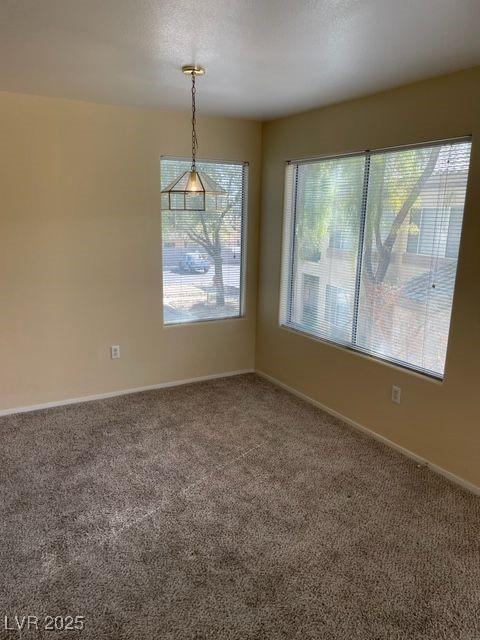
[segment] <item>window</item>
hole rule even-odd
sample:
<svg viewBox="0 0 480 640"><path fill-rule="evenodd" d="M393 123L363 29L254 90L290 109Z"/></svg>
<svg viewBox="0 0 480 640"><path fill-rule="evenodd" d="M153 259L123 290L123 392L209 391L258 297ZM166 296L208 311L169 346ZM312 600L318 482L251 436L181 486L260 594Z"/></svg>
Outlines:
<svg viewBox="0 0 480 640"><path fill-rule="evenodd" d="M173 324L238 317L243 314L243 271L245 246L247 163L197 162L198 168L212 176L228 193L216 210L207 208L206 212L162 211L163 261L163 307L165 324ZM190 168L190 160L161 158L161 188L170 183L176 176Z"/></svg>
<svg viewBox="0 0 480 640"><path fill-rule="evenodd" d="M350 302L348 293L345 289L331 285L326 285L325 306L325 318L332 326L338 329L343 329L348 324L347 320L350 306Z"/></svg>
<svg viewBox="0 0 480 640"><path fill-rule="evenodd" d="M303 307L302 316L304 324L315 323L317 318L318 308L318 301L319 279L317 276L313 276L309 274L303 274Z"/></svg>
<svg viewBox="0 0 480 640"><path fill-rule="evenodd" d="M458 255L461 233L463 214L463 207L457 207L459 206L450 208L448 223L448 228L445 251L445 257L450 258L457 259Z"/></svg>
<svg viewBox="0 0 480 640"><path fill-rule="evenodd" d="M288 163L286 171L284 240L283 245L280 323L302 332L443 379L471 148L468 139L414 147L362 153L346 156Z"/></svg>
<svg viewBox="0 0 480 640"><path fill-rule="evenodd" d="M329 247L333 249L347 250L352 250L354 246L354 239L352 235L347 235L346 230L342 229L333 228L330 234L329 243Z"/></svg>
<svg viewBox="0 0 480 640"><path fill-rule="evenodd" d="M463 213L463 207L454 206L449 208L444 216L439 221L436 208L428 208L412 210L410 214L410 225L407 246L407 253L431 256L437 254L442 257L457 258Z"/></svg>

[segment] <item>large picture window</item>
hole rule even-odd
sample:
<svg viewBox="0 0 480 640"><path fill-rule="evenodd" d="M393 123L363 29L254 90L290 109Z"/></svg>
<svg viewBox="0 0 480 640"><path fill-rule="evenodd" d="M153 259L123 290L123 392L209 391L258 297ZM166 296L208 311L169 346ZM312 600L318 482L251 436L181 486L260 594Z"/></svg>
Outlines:
<svg viewBox="0 0 480 640"><path fill-rule="evenodd" d="M204 211L162 211L163 261L163 302L164 324L174 324L208 320L238 317L243 314L243 273L245 242L247 169L247 163L197 162L197 169L205 172L224 188L228 195L216 202L217 208ZM168 158L161 158L161 187L168 185L174 178L190 168L190 160Z"/></svg>
<svg viewBox="0 0 480 640"><path fill-rule="evenodd" d="M288 163L286 171L285 209L280 316L281 324L303 332L442 379L444 372L470 156L470 140L449 142L357 154L346 156Z"/></svg>

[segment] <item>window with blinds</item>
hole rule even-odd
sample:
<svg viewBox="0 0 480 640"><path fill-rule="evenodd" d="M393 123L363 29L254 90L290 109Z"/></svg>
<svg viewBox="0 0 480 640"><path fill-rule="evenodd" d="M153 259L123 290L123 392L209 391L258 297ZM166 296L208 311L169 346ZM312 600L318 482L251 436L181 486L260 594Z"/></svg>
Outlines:
<svg viewBox="0 0 480 640"><path fill-rule="evenodd" d="M228 195L217 198L207 199L206 211L162 211L163 302L164 324L173 324L238 317L243 314L244 267L248 163L222 162L197 162L197 169L205 172L224 188ZM161 189L169 184L174 178L190 168L190 159L161 158Z"/></svg>
<svg viewBox="0 0 480 640"><path fill-rule="evenodd" d="M280 324L300 331L439 378L444 376L446 355L468 174L471 142L462 140L307 161L289 162L286 169L285 207L280 308Z"/></svg>

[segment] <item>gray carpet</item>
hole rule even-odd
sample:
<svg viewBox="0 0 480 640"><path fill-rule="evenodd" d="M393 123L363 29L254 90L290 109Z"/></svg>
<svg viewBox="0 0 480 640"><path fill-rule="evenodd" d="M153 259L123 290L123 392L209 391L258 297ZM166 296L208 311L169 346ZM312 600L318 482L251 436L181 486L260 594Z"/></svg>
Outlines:
<svg viewBox="0 0 480 640"><path fill-rule="evenodd" d="M480 577L479 544L480 500L253 374L8 417L0 419L2 451L1 474L0 622L2 638L189 639L317 639L334 640L417 639L480 640ZM41 628L45 616L85 615L85 631L24 631L23 635L4 629L4 614L12 621L13 615L37 615Z"/></svg>

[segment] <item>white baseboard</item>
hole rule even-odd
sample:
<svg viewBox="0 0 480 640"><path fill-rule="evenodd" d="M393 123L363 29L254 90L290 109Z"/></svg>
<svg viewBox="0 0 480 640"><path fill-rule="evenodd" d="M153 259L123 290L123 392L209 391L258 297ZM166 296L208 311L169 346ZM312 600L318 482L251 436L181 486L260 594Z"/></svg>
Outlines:
<svg viewBox="0 0 480 640"><path fill-rule="evenodd" d="M260 370L255 370L258 375L298 397L321 409L327 413L341 420L356 429L392 448L418 463L427 467L436 473L476 495L480 495L480 487L469 482L407 449L383 436L360 424L316 400L273 377Z"/></svg>
<svg viewBox="0 0 480 640"><path fill-rule="evenodd" d="M0 410L0 417L15 414L28 412L67 405L104 399L151 390L173 387L198 382L228 377L255 372L255 369L244 369L233 371L213 374L186 379L172 381L146 386L114 391L98 394L59 400L32 405Z"/></svg>

